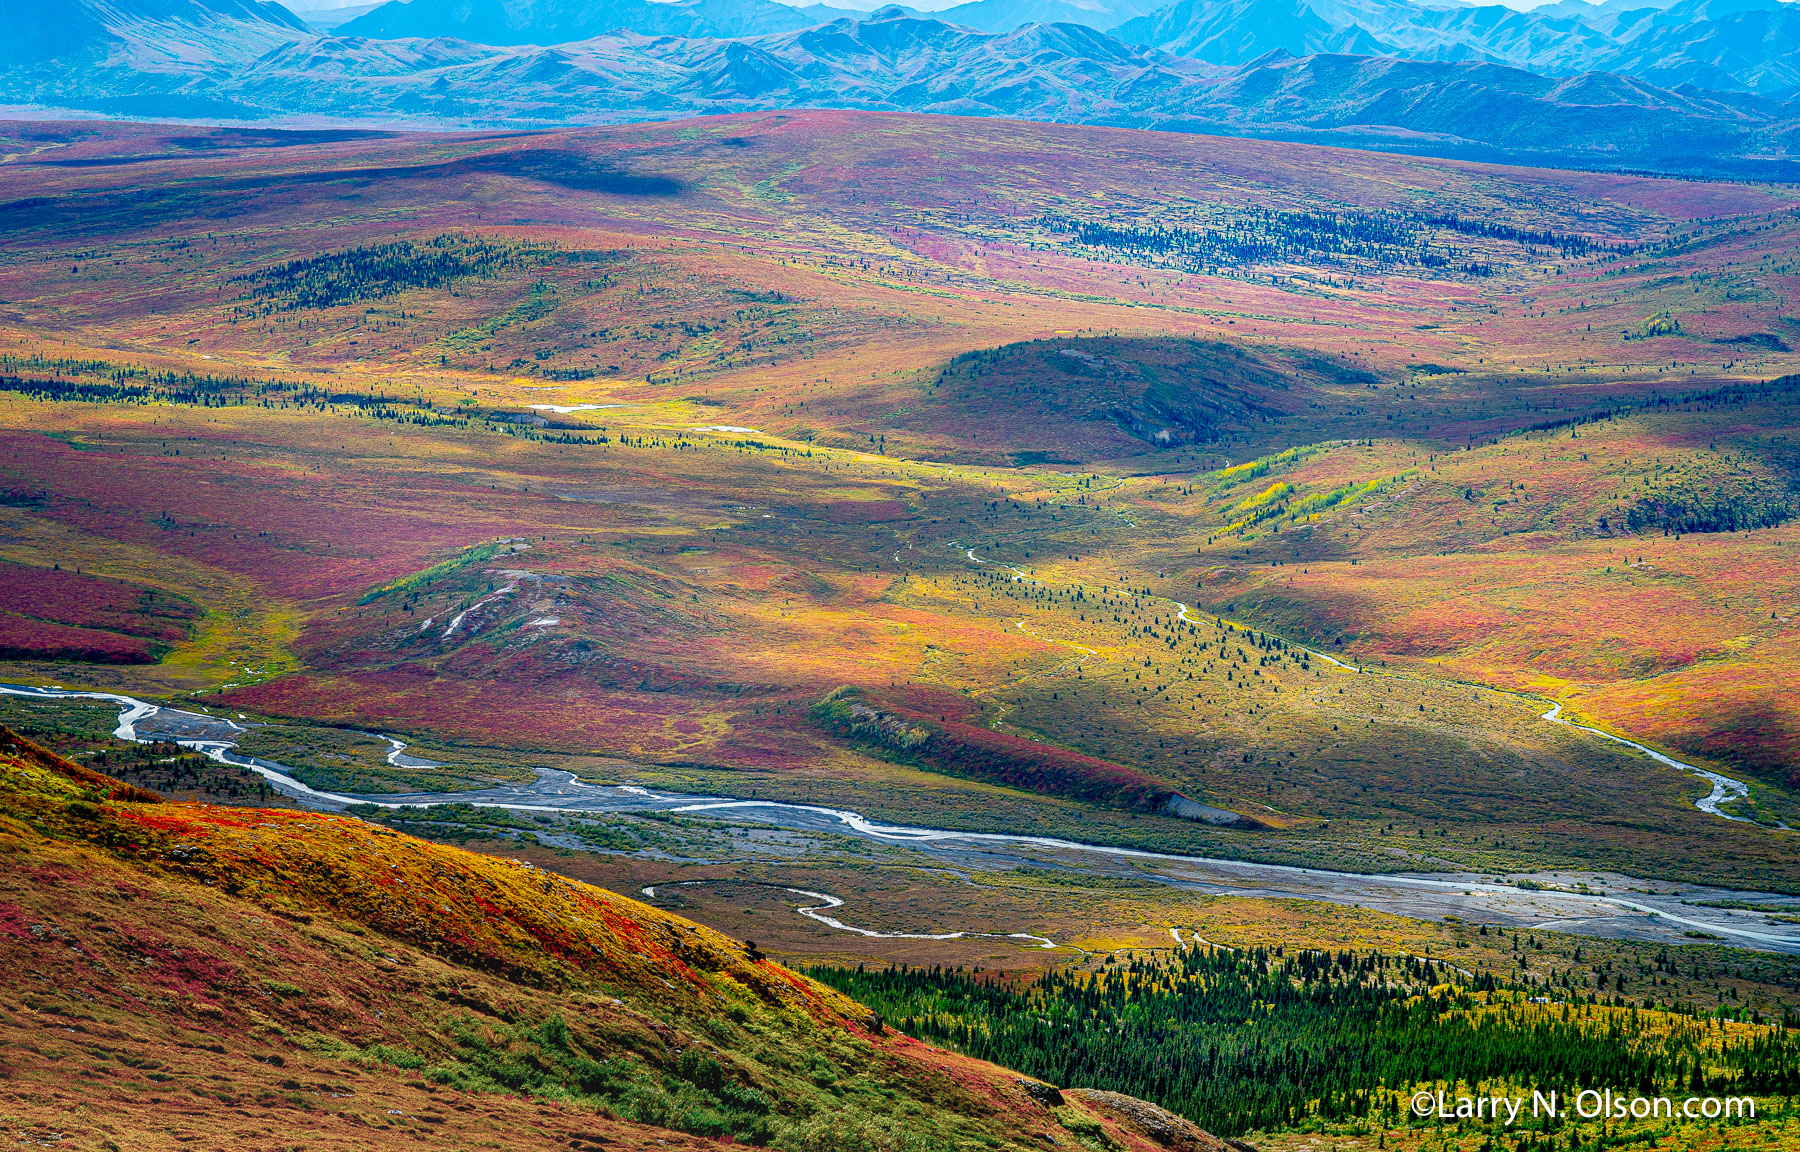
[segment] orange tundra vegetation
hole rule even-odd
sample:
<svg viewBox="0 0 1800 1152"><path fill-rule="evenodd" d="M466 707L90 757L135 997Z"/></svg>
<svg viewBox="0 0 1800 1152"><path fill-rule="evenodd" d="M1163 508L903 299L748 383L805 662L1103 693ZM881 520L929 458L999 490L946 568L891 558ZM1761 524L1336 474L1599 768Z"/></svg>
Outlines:
<svg viewBox="0 0 1800 1152"><path fill-rule="evenodd" d="M14 1128L89 1147L249 1146L298 1138L316 1147L519 1146L698 1147L732 1134L801 1149L845 1146L832 1140L978 1139L992 1147L1025 1147L1069 1126L1102 1130L1122 1148L1154 1149L1137 1131L991 1065L941 1052L891 1032L859 1004L759 956L755 948L626 898L525 865L429 844L345 817L161 803L4 732L1 736L0 945L15 991L0 1016L6 1040L6 1105Z"/></svg>
<svg viewBox="0 0 1800 1152"><path fill-rule="evenodd" d="M1350 513L1235 545L1235 560L1203 579L1199 595L1322 643L1348 636L1347 651L1426 672L1497 684L1567 701L1595 720L1746 771L1790 789L1800 741L1792 679L1781 671L1793 660L1792 607L1800 590L1793 523L1707 531L1704 516L1752 515L1768 501L1786 500L1786 440L1797 431L1792 408L1764 397L1719 421L1705 418L1706 400L1637 412L1578 428L1516 435L1475 450L1419 457L1416 451L1351 464L1406 476L1384 497ZM1295 468L1299 492L1337 484L1345 463L1325 458Z"/></svg>

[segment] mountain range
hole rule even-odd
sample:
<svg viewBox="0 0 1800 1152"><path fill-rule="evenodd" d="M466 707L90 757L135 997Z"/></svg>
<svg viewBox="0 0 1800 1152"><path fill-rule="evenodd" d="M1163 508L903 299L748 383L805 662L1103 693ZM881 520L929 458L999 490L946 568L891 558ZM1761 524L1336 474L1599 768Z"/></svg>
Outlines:
<svg viewBox="0 0 1800 1152"><path fill-rule="evenodd" d="M336 29L340 35L384 39L451 37L491 45L558 44L579 41L619 30L654 36L733 38L794 31L852 13L822 6L804 10L767 0L676 0L670 4L653 0L397 0L381 5Z"/></svg>
<svg viewBox="0 0 1800 1152"><path fill-rule="evenodd" d="M1389 56L1420 61L1502 63L1557 77L1605 70L1658 83L1778 95L1800 90L1800 6L1783 0L1686 0L1661 8L1627 0L1598 5L1581 0L1564 0L1550 8L1522 12L1496 4L1412 3L1407 0L1181 0L1159 7L1152 0L973 0L927 17L982 32L1010 32L1030 24L1072 23L1109 33L1126 43L1224 65L1242 65L1274 51ZM493 45L557 45L623 30L649 36L740 38L789 32L862 13L821 4L801 8L764 0L391 0L334 29L344 35L383 39L450 37Z"/></svg>
<svg viewBox="0 0 1800 1152"><path fill-rule="evenodd" d="M1800 131L1800 8L1771 0L1687 0L1662 10L1568 0L1533 14L1492 7L1421 7L1398 0L1181 0L1151 12L1102 7L1108 0L983 0L931 16L894 6L867 13L747 0L392 0L324 34L281 6L261 0L23 0L22 34L0 45L0 103L137 117L522 128L796 107L862 108L1064 121L1268 137L1490 160L1788 177ZM955 18L966 10L986 23L1051 14L1081 2L1090 21L1035 21L987 32ZM1578 68L1582 54L1608 51L1624 62L1613 71ZM1092 25L1118 17L1112 35Z"/></svg>
<svg viewBox="0 0 1800 1152"><path fill-rule="evenodd" d="M975 0L929 14L906 6L862 3L791 5L770 0L388 0L357 6L355 17L337 20L328 13L312 13L312 22L321 29L374 38L432 37L447 36L495 45L568 43L609 32L628 31L648 35L730 38L800 30L842 17L863 18L877 10L893 9L981 31L1005 32L1034 23L1073 23L1103 31L1157 9L1156 0Z"/></svg>
<svg viewBox="0 0 1800 1152"><path fill-rule="evenodd" d="M1240 63L1271 50L1349 52L1435 62L1477 61L1506 64L1557 77L1604 70L1667 85L1780 94L1800 91L1800 6L1778 0L1684 0L1666 8L1590 4L1582 0L1568 0L1525 13L1501 6L1419 5L1398 0L1180 0L1151 14L1126 21L1111 31L1122 40L1216 63Z"/></svg>

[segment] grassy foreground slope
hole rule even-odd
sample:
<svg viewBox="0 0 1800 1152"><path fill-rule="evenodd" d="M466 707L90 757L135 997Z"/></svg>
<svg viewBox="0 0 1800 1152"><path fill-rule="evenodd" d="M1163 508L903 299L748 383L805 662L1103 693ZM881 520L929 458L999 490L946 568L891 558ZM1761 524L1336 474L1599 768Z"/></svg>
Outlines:
<svg viewBox="0 0 1800 1152"><path fill-rule="evenodd" d="M1074 1102L1055 1109L1036 1102L1005 1069L940 1052L887 1030L865 1008L717 933L625 898L533 868L412 839L352 820L290 812L165 803L0 730L0 854L0 958L15 981L0 1018L6 1043L0 1109L24 1136L84 1149L203 1147L700 1147L725 1136L792 1149L1035 1148L1057 1131L1105 1132L1123 1148L1150 1147Z"/></svg>

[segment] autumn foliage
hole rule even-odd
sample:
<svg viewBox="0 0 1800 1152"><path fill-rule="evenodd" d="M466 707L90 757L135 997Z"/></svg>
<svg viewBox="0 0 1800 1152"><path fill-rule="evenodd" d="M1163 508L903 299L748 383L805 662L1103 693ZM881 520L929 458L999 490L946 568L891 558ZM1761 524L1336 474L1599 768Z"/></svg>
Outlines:
<svg viewBox="0 0 1800 1152"><path fill-rule="evenodd" d="M832 692L809 713L816 723L830 732L896 759L948 774L1037 793L1136 811L1160 811L1176 794L1172 786L1136 769L1055 746L996 731L956 718L967 705L955 698L938 699L936 694L922 688L883 696L849 686Z"/></svg>

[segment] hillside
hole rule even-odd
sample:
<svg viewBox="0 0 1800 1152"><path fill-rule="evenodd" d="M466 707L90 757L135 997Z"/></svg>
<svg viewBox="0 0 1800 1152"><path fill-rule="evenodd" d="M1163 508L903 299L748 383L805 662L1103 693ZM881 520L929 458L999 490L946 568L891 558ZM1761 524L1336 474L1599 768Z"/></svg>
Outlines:
<svg viewBox="0 0 1800 1152"><path fill-rule="evenodd" d="M1101 1128L1124 1149L1154 1146L1077 1101L1046 1108L1004 1069L943 1053L891 1032L854 1001L766 960L750 947L667 913L532 867L435 845L342 817L168 803L70 763L0 729L0 854L0 956L16 983L0 1021L7 1042L5 1098L15 1127L94 1147L234 1146L272 1136L368 1146L708 1147L725 1135L788 1149L924 1147L971 1139L991 1148L1023 1148L1065 1128Z"/></svg>

